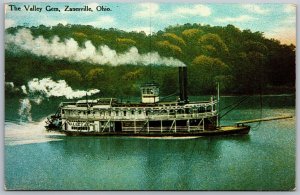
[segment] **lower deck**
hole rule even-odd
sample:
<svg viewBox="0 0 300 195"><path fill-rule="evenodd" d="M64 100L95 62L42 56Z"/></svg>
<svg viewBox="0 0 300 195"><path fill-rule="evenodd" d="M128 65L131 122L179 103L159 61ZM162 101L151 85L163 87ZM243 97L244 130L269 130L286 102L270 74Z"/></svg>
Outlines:
<svg viewBox="0 0 300 195"><path fill-rule="evenodd" d="M62 130L66 131L77 132L97 132L101 133L108 132L126 132L133 133L148 132L146 133L153 132L161 132L159 133L168 132L187 132L198 131L211 130L216 128L217 117L209 117L211 118L191 119L184 119L176 120L178 119L168 120L128 120L124 121L116 120L68 120L64 119L62 122Z"/></svg>
<svg viewBox="0 0 300 195"><path fill-rule="evenodd" d="M208 130L197 130L190 132L185 131L169 132L164 131L164 132L151 131L149 132L137 132L135 133L126 131L118 132L96 132L68 131L63 131L66 135L75 136L104 136L109 137L113 136L134 137L145 137L149 138L154 137L195 137L210 136L231 135L244 135L248 134L250 130L250 126L226 126Z"/></svg>

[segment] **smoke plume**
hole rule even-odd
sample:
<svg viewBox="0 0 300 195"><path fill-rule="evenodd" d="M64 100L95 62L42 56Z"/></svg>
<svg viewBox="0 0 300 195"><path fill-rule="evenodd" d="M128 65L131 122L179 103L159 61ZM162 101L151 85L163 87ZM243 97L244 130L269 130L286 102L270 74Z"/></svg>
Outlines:
<svg viewBox="0 0 300 195"><path fill-rule="evenodd" d="M35 78L27 83L27 86L23 85L21 86L21 90L27 97L20 100L20 106L18 112L20 118L20 122L32 122L31 110L32 106L32 101L39 105L45 98L54 97L66 97L67 99L80 98L89 95L87 96L93 95L101 91L97 89L94 89L86 91L82 90L73 90L64 80L60 80L56 82L49 78L44 78L40 80ZM11 87L15 88L12 82L5 84Z"/></svg>
<svg viewBox="0 0 300 195"><path fill-rule="evenodd" d="M50 78L44 78L40 80L36 78L35 78L28 82L27 87L24 84L22 87L23 93L27 94L40 95L41 95L48 98L51 97L66 97L67 99L80 98L85 96L88 95L88 96L93 95L100 92L101 91L97 89L87 90L89 91L79 90L73 90L64 80L54 81Z"/></svg>
<svg viewBox="0 0 300 195"><path fill-rule="evenodd" d="M30 122L32 121L31 112L31 104L29 99L27 98L25 98L20 100L20 107L18 113L21 118L20 117L20 122L28 122L26 121Z"/></svg>
<svg viewBox="0 0 300 195"><path fill-rule="evenodd" d="M13 44L17 46L26 51L28 51L36 55L48 57L54 59L66 59L70 61L74 61L78 62L83 61L95 64L104 65L110 65L114 66L130 64L131 65L151 65L149 64L157 65L174 66L176 67L181 66L185 66L185 64L178 60L171 57L172 58L161 57L157 52L153 52L144 54L139 54L137 47L131 47L127 52L118 54L115 50L110 49L107 45L103 45L97 48L90 41L86 41L83 48L79 47L78 43L72 38L63 40L56 36L51 40L44 39L41 35L36 38L32 35L30 30L26 29L21 29L14 35L10 34L6 34L5 41L6 45Z"/></svg>

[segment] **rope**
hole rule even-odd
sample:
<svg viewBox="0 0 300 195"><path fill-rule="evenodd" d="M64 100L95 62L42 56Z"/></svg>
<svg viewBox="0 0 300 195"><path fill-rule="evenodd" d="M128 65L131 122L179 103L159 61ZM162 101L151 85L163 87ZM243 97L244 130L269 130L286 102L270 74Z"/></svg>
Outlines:
<svg viewBox="0 0 300 195"><path fill-rule="evenodd" d="M262 91L261 82L260 84L260 118L262 118L262 108L263 104L262 95ZM261 121L259 121L256 126L252 127L252 129L259 129L261 124Z"/></svg>
<svg viewBox="0 0 300 195"><path fill-rule="evenodd" d="M233 106L234 105L238 103L234 103L232 104L221 109L220 108L220 113L221 111ZM242 97L238 102L242 101L244 98L247 98L251 96L245 96L247 97Z"/></svg>
<svg viewBox="0 0 300 195"><path fill-rule="evenodd" d="M231 109L226 112L221 116L220 115L220 119L229 113L237 107L243 102L251 96L248 96L244 98L237 103L236 102L236 106L235 104ZM231 105L229 106L227 107L229 107L233 106Z"/></svg>
<svg viewBox="0 0 300 195"><path fill-rule="evenodd" d="M171 94L161 98L161 100L168 99L166 98L172 97L174 97L172 96L179 94L176 92Z"/></svg>

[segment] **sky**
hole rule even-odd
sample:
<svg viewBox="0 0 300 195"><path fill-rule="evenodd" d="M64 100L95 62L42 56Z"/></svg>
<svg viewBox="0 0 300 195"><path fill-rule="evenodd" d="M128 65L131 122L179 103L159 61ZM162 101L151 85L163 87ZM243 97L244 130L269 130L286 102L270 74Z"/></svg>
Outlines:
<svg viewBox="0 0 300 195"><path fill-rule="evenodd" d="M259 31L263 33L265 37L277 39L282 43L296 45L296 5L290 4L273 3L257 4L208 4L186 3L70 3L9 3L5 5L5 28L19 25L34 26L42 25L53 26L59 23L66 24L79 24L90 25L101 28L117 28L126 31L143 31L148 34L162 30L171 25L190 23L199 23L204 25L219 26L226 26L230 24L234 25L242 30L249 29L253 32ZM84 8L85 5L89 7L94 11L65 11L66 4L72 8ZM25 6L42 8L42 11L26 11ZM112 11L97 11L96 6L102 6ZM57 8L61 11L46 11L46 6L53 8ZM10 4L20 8L20 11L12 10Z"/></svg>

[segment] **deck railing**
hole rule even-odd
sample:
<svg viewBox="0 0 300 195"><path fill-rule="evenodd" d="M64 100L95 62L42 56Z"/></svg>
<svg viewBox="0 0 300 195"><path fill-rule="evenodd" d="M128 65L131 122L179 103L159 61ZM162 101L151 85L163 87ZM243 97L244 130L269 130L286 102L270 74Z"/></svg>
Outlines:
<svg viewBox="0 0 300 195"><path fill-rule="evenodd" d="M209 112L200 113L186 114L159 114L152 114L154 115L149 114L148 116L142 115L138 115L118 116L105 116L107 115L102 116L90 114L86 115L66 115L68 114L63 115L62 119L75 120L92 120L90 121L97 120L103 120L122 121L130 121L137 120L135 121L152 120L175 120L194 119L207 118L212 117L217 115L217 111L213 111Z"/></svg>

